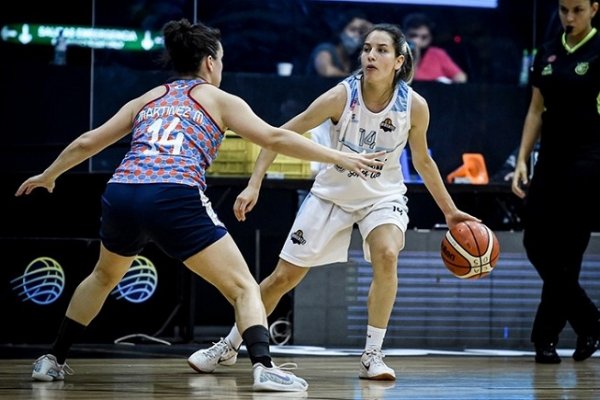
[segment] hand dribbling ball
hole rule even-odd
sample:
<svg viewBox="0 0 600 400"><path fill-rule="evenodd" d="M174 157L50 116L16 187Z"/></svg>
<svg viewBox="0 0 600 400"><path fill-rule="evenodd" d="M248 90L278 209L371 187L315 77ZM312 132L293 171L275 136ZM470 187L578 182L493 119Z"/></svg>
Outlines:
<svg viewBox="0 0 600 400"><path fill-rule="evenodd" d="M451 273L457 277L463 279L479 279L491 273L494 268L499 257L500 249L498 239L492 230L484 224L476 221L465 221L457 224L451 229L447 231L441 242L441 256L444 264Z"/></svg>

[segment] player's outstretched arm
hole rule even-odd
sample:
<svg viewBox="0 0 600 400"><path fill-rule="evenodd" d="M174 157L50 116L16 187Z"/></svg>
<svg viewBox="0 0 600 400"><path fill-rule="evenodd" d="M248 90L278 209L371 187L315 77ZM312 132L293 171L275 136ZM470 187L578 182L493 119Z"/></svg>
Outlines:
<svg viewBox="0 0 600 400"><path fill-rule="evenodd" d="M39 187L44 188L51 193L55 186L56 179L64 173L102 150L127 135L131 130L134 113L139 109L140 98L131 101L126 104L112 117L102 125L92 130L86 132L82 134L70 143L46 169L40 174L31 177L24 181L16 191L15 196L18 196L30 194L34 189Z"/></svg>

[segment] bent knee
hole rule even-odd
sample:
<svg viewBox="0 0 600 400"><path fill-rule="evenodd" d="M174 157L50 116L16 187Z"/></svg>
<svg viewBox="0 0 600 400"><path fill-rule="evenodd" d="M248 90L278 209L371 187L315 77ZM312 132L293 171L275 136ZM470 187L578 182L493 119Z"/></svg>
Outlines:
<svg viewBox="0 0 600 400"><path fill-rule="evenodd" d="M115 287L119 283L122 278L120 274L109 271L105 269L95 269L92 273L92 275L96 281L102 286L107 287Z"/></svg>
<svg viewBox="0 0 600 400"><path fill-rule="evenodd" d="M398 257L398 252L396 249L389 247L383 247L376 250L371 256L373 263L381 264L386 269L392 268L395 270L397 265Z"/></svg>
<svg viewBox="0 0 600 400"><path fill-rule="evenodd" d="M249 299L260 299L260 289L257 283L247 282L232 282L226 285L218 286L217 287L220 293L232 304L234 304L239 301L246 301Z"/></svg>

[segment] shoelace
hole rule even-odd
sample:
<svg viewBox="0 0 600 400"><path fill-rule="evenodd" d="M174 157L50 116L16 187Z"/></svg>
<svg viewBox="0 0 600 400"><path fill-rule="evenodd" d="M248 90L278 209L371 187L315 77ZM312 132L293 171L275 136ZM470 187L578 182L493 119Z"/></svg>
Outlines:
<svg viewBox="0 0 600 400"><path fill-rule="evenodd" d="M74 371L69 365L65 363L62 366L63 371L68 375L73 375Z"/></svg>
<svg viewBox="0 0 600 400"><path fill-rule="evenodd" d="M276 365L273 361L271 361L272 364L272 368L275 368L281 371L286 374L292 375L296 375L290 371L297 369L298 367L297 363L291 362L287 362L280 365Z"/></svg>
<svg viewBox="0 0 600 400"><path fill-rule="evenodd" d="M290 371L298 368L298 366L296 363L292 362L287 362L280 365L276 365L273 361L272 363L273 367L280 369L284 371Z"/></svg>
<svg viewBox="0 0 600 400"><path fill-rule="evenodd" d="M385 365L382 359L386 357L385 356L380 350L371 350L366 352L365 352L371 364L380 365Z"/></svg>
<svg viewBox="0 0 600 400"><path fill-rule="evenodd" d="M221 352L226 352L228 351L230 346L225 342L226 341L222 339L218 342L213 342L213 346L210 347L206 352L209 357L212 358L219 356Z"/></svg>

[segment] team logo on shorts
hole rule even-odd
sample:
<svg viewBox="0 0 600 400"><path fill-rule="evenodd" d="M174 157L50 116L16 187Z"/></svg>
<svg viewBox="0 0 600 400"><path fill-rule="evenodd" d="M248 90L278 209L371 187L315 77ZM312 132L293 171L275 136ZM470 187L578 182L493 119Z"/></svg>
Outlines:
<svg viewBox="0 0 600 400"><path fill-rule="evenodd" d="M60 264L54 259L47 257L39 257L30 262L22 275L12 280L13 289L21 297L23 302L30 301L39 305L47 305L56 301L60 296L65 286L65 274Z"/></svg>
<svg viewBox="0 0 600 400"><path fill-rule="evenodd" d="M291 234L291 240L293 244L305 245L306 241L303 237L303 231L301 230L297 230L297 231Z"/></svg>

